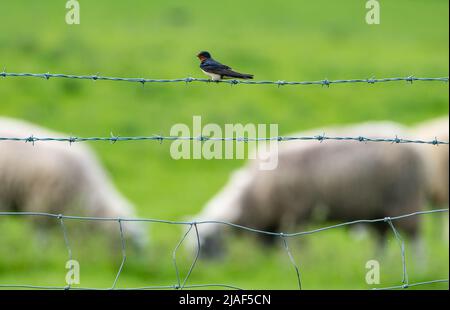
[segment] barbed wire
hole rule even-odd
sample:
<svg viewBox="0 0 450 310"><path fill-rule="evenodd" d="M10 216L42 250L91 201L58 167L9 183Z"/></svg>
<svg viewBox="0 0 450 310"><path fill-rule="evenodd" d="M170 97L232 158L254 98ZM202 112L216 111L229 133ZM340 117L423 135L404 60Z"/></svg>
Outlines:
<svg viewBox="0 0 450 310"><path fill-rule="evenodd" d="M201 142L212 141L227 141L242 142L246 143L251 142L265 142L308 141L315 140L321 142L329 140L338 141L374 142L382 142L396 144L419 144L442 145L449 145L449 141L438 140L437 136L433 140L428 140L401 138L396 135L392 138L371 137L361 136L328 136L324 133L320 135L310 136L285 136L263 137L251 138L253 137L221 137L199 136L163 136L159 135L145 136L116 136L112 134L108 137L77 137L73 136L69 137L40 137L32 135L25 137L12 137L0 136L0 141L12 141L32 143L41 142L67 142L70 144L78 142L95 142L104 141L113 143L125 141L157 141L161 143L164 141L174 141L178 140L185 141L197 141Z"/></svg>
<svg viewBox="0 0 450 310"><path fill-rule="evenodd" d="M246 80L231 79L214 81L209 79L188 77L187 78L165 79L135 78L102 76L97 74L95 75L81 75L63 74L41 73L12 73L4 71L0 73L0 77L19 77L42 78L48 80L52 78L77 79L80 80L107 81L132 82L139 83L143 85L147 83L190 83L194 82L215 83L224 83L232 85L242 84L259 85L275 85L279 86L290 85L317 85L328 86L335 84L365 83L370 84L405 81L412 84L415 81L444 82L448 82L450 77L417 77L413 76L401 77L379 78L351 79L346 79L330 80L326 79L313 81L286 81L282 80L272 81L264 80L260 81Z"/></svg>
<svg viewBox="0 0 450 310"><path fill-rule="evenodd" d="M300 270L289 247L287 239L300 236L309 235L332 229L358 224L366 224L382 222L386 223L392 231L395 238L400 245L400 249L402 265L402 276L401 285L375 288L373 289L405 289L411 287L439 283L448 283L449 279L439 279L413 283L409 283L409 278L407 273L404 241L394 226L393 221L404 219L409 217L422 215L448 212L450 209L434 209L436 210L420 211L396 216L373 219L368 219L356 220L333 225L307 231L296 232L290 233L267 231L244 226L229 222L213 220L191 221L175 221L147 218L124 218L102 217L72 216L40 212L0 212L0 216L33 216L54 218L58 220L63 232L64 241L68 254L69 259L72 259L72 252L64 220L97 221L117 222L120 234L122 258L119 268L111 288L73 287L69 284L65 286L45 286L21 284L0 284L0 288L56 289L73 290L114 290L118 289L135 290L166 289L171 289L178 290L192 288L212 288L233 289L242 290L238 286L227 284L188 284L188 281L193 272L199 258L201 250L200 235L197 225L212 224L223 225L254 233L275 236L280 238L284 249L292 265L296 272L296 277L299 289L302 289L301 275ZM127 257L124 228L122 222L135 222L158 223L174 225L184 225L189 227L178 242L175 247L172 253L172 261L174 266L176 278L176 284L170 285L149 286L126 288L117 288L117 282L122 273ZM196 246L196 252L188 271L183 279L180 275L177 260L177 252L192 230L195 230Z"/></svg>
<svg viewBox="0 0 450 310"><path fill-rule="evenodd" d="M109 290L124 289L138 289L142 290L159 289L215 288L230 289L243 289L237 286L226 284L187 284L197 264L201 251L200 236L197 225L210 224L223 225L255 233L279 237L283 247L295 272L298 288L302 289L300 266L296 262L288 243L288 238L308 235L355 224L385 222L390 228L399 245L402 265L402 276L401 285L376 288L374 289L405 289L411 287L436 283L448 283L448 279L440 279L413 283L409 283L406 261L404 241L394 225L393 221L413 216L435 213L448 212L448 208L428 211L421 211L398 216L367 220L357 220L324 227L308 231L289 233L265 231L228 222L220 221L173 221L145 218L137 219L73 216L57 214L34 212L0 212L0 216L44 216L58 219L63 233L64 241L69 260L73 258L69 237L65 224L65 220L97 221L114 221L118 223L121 246L121 262L111 287L105 289ZM172 260L175 271L176 281L174 285L165 285L128 288L118 288L117 284L127 260L127 255L123 222L141 222L160 223L176 225L186 225L190 227L176 245L172 253ZM448 145L450 141L441 141L436 137L431 140L409 139L396 137L392 138L377 138L361 136L327 136L323 134L314 136L279 136L264 138L232 137L184 136L164 136L160 135L120 137L112 134L108 137L37 137L33 135L26 137L0 137L0 141L11 141L32 143L48 141L73 143L77 142L102 141L114 143L121 141L172 141L178 140L193 141L223 141L250 142L273 141L279 142L290 141L307 141L315 140L321 142L328 140L341 141L372 142L381 142L397 144L411 144ZM133 82L144 85L148 83L190 83L194 82L215 83L262 85L277 85L278 87L286 85L319 85L328 87L333 84L366 83L370 84L405 81L411 83L416 81L443 82L448 83L449 77L418 77L410 76L406 77L351 79L307 81L265 81L237 80L233 79L215 81L190 77L175 79L159 79L137 78L114 77L95 75L81 75L38 73L8 73L4 71L0 73L0 77L41 78L48 80L52 78L77 79L79 80ZM197 241L195 255L185 276L181 276L178 268L177 257L178 250L193 230ZM2 288L56 289L73 290L95 290L104 288L80 287L74 287L70 284L63 286L48 286L12 284L0 284Z"/></svg>

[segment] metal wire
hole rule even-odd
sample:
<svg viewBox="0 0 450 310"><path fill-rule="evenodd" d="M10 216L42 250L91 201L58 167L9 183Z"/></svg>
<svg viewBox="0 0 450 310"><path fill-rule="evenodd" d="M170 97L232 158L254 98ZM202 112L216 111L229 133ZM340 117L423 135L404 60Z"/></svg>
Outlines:
<svg viewBox="0 0 450 310"><path fill-rule="evenodd" d="M280 236L283 242L284 247L293 266L296 272L296 275L299 289L301 290L302 288L301 281L301 277L300 273L299 268L296 263L288 244L288 242L284 236L284 234L280 233Z"/></svg>
<svg viewBox="0 0 450 310"><path fill-rule="evenodd" d="M114 221L118 222L120 235L122 255L122 261L111 288L101 288L62 286L44 286L21 284L0 284L0 288L48 289L81 290L108 290L112 289L131 290L171 289L204 288L243 289L234 285L226 284L186 284L194 269L199 258L201 247L198 225L211 224L216 224L223 225L255 233L276 236L281 238L283 242L284 248L296 272L299 289L301 289L302 285L300 273L298 266L288 244L287 239L300 236L309 235L332 229L363 223L367 224L381 222L385 222L392 230L396 239L400 243L403 276L401 285L395 286L375 288L376 289L405 289L416 286L438 283L448 283L448 279L440 279L414 283L409 283L406 268L405 246L403 240L393 224L393 221L415 216L448 212L450 209L437 209L435 210L421 211L390 217L371 219L364 219L351 221L307 231L289 233L268 231L260 230L224 221L207 220L205 221L175 221L147 218L122 218L75 216L68 216L60 214L45 213L39 212L0 212L0 216L29 216L48 217L58 219L61 225L66 246L69 254L69 258L72 258L72 251L69 244L66 229L63 220L95 221ZM184 225L190 227L177 244L172 255L176 277L176 284L168 285L117 288L116 285L125 265L126 259L125 235L122 222L136 222L159 223L173 225ZM176 259L176 255L177 251L187 236L192 230L194 228L197 248L195 256L183 281L181 281Z"/></svg>
<svg viewBox="0 0 450 310"><path fill-rule="evenodd" d="M297 264L288 244L287 238L313 234L327 230L355 224L366 223L386 222L392 230L400 248L402 263L402 285L380 288L375 289L404 289L411 287L436 283L448 283L448 279L442 279L413 283L409 283L406 266L405 245L403 240L392 222L407 217L435 213L448 212L448 208L428 211L421 211L398 216L376 219L351 221L308 231L289 233L264 231L227 222L218 221L185 222L154 219L125 219L58 215L54 214L34 212L0 212L0 216L39 216L50 217L59 219L69 259L72 260L72 253L64 220L99 221L117 221L119 227L122 256L121 264L111 287L106 289L134 289L141 290L156 289L213 288L242 289L236 286L227 284L186 284L194 269L200 254L200 240L198 225L207 224L220 224L256 233L277 236L281 238L285 250L296 272L299 289L302 289L301 275ZM122 222L137 221L178 225L189 225L189 229L177 244L172 254L176 277L176 285L149 286L132 288L116 288L126 262L126 252L124 232ZM192 137L154 135L150 136L143 136L121 137L112 135L108 137L37 137L32 135L27 137L0 137L0 141L12 141L34 143L47 141L75 143L75 142L104 141L115 143L119 141L173 141L177 140L198 141L231 141L242 142L275 141L279 142L290 141L302 141L315 140L321 142L328 140L341 141L372 142L380 142L400 144L413 144L448 145L450 141L441 141L436 137L432 140L407 139L396 136L392 138L373 138L362 136L328 136L324 134L315 136L280 136L264 138L232 137L221 138L204 136ZM9 73L4 71L0 73L0 77L37 78L49 79L54 78L100 81L134 82L144 85L148 83L190 83L194 82L213 83L224 83L232 85L242 84L257 85L277 85L278 87L286 85L319 85L328 87L333 84L340 84L363 83L371 84L403 81L412 83L416 81L443 82L448 83L449 77L418 77L410 76L406 77L351 79L307 81L263 81L241 80L232 79L215 81L190 77L174 79L158 79L114 77L94 75L82 75L39 73ZM181 281L176 259L177 251L194 227L197 241L197 247L195 256L183 281ZM96 290L101 288L62 286L47 286L8 284L0 284L0 288L52 289L77 290Z"/></svg>
<svg viewBox="0 0 450 310"><path fill-rule="evenodd" d="M386 290L401 289L405 289L411 287L425 285L433 284L438 283L448 283L449 281L449 279L437 279L439 280L434 280L419 282L415 283L405 284L397 286L394 286L382 288L374 288L374 290Z"/></svg>
<svg viewBox="0 0 450 310"><path fill-rule="evenodd" d="M67 230L63 220L62 215L58 215L58 217L60 221L60 225L62 229L64 241L66 248L68 252L68 260L71 261L72 261L72 252L68 237ZM69 284L64 288L67 289L67 290L71 288L71 283L67 283ZM74 265L69 268L73 269Z"/></svg>
<svg viewBox="0 0 450 310"><path fill-rule="evenodd" d="M198 260L200 253L200 238L198 230L197 223L193 223L192 225L193 225L196 235L197 247L195 257L192 263L184 280L180 288L181 289L183 289L186 285L187 281L191 274Z"/></svg>
<svg viewBox="0 0 450 310"><path fill-rule="evenodd" d="M338 141L373 142L379 142L395 144L418 144L441 145L449 145L449 141L441 141L436 137L432 140L427 140L400 138L397 135L392 138L377 138L361 136L326 136L324 132L322 135L308 136L278 136L262 138L240 137L219 137L197 136L163 136L159 135L145 136L133 136L123 137L111 135L110 137L39 137L32 135L25 137L4 137L0 136L0 141L11 141L31 143L34 145L37 142L66 142L70 144L78 142L109 142L113 144L120 141L157 141L161 143L164 141L174 141L178 140L187 141L197 141L201 142L210 141L231 141L247 143L250 142L264 142L274 141L278 142L295 141L317 141L321 142L329 140Z"/></svg>
<svg viewBox="0 0 450 310"><path fill-rule="evenodd" d="M189 234L192 229L193 225L190 225L189 228L178 243L175 248L172 255L172 258L176 274L177 280L177 287L180 288L181 288L181 283L178 266L177 267L176 255L179 248Z"/></svg>
<svg viewBox="0 0 450 310"><path fill-rule="evenodd" d="M123 230L122 219L119 218L117 221L119 225L120 239L121 243L122 259L120 266L113 283L112 287L110 288L111 290L115 289L117 282L122 272L124 265L126 261L126 254L125 241L124 234Z"/></svg>
<svg viewBox="0 0 450 310"><path fill-rule="evenodd" d="M408 285L409 282L408 277L406 266L406 262L405 245L404 241L401 237L399 233L392 222L391 218L387 217L386 219L385 217L385 222L387 222L392 230L397 241L400 247L401 252L402 266L402 272L403 276L402 279L402 283L404 283L404 285Z"/></svg>
<svg viewBox="0 0 450 310"><path fill-rule="evenodd" d="M412 76L402 77L380 78L350 79L328 80L328 79L313 81L286 81L282 80L274 81L262 80L264 81L241 80L233 79L213 81L209 79L188 77L187 78L165 79L134 78L102 76L98 75L82 75L62 74L40 73L11 73L3 71L4 72L0 72L0 77L19 77L42 78L48 80L51 78L78 79L79 80L108 81L131 82L139 83L143 85L147 83L190 83L194 82L215 83L224 83L232 85L240 84L261 85L275 85L279 86L290 85L320 85L329 87L330 85L335 84L365 83L370 84L392 82L405 81L412 84L415 81L428 81L449 82L449 77L416 77Z"/></svg>

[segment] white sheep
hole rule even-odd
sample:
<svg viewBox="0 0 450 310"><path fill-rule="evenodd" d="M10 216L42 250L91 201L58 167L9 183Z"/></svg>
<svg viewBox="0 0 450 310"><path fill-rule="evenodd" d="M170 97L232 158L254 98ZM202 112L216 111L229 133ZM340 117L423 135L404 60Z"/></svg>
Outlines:
<svg viewBox="0 0 450 310"><path fill-rule="evenodd" d="M316 219L342 222L360 219L384 218L421 210L424 206L425 190L422 184L425 177L423 163L416 149L410 145L354 141L350 142L334 141L293 141L280 143L278 150L269 156L278 156L278 167L273 170L260 170L259 160L253 160L233 174L225 188L209 201L201 213L194 217L196 221L212 220L225 221L258 229L277 232L282 231L291 231L300 224L309 224ZM321 135L324 131L327 136L339 135L394 138L408 135L408 128L391 122L372 122L363 124L316 130L294 134L300 136ZM198 228L202 253L206 256L219 256L224 245L222 239L226 227L218 224L199 224ZM417 235L419 218L412 217L395 223L398 228L412 235ZM383 233L389 229L387 222L373 226Z"/></svg>
<svg viewBox="0 0 450 310"><path fill-rule="evenodd" d="M449 204L449 145L432 146L426 145L414 145L421 155L426 167L426 175L427 195L431 204L435 208L448 208ZM411 136L417 137L418 139L429 140L437 139L443 141L449 141L449 116L447 115L442 117L436 118L419 124L412 128ZM443 231L444 239L448 241L449 235L449 217L444 218L444 225L445 229Z"/></svg>
<svg viewBox="0 0 450 310"><path fill-rule="evenodd" d="M449 149L448 145L442 145L431 147L428 145L420 145L414 145L421 155L425 163L427 174L428 193L430 200L435 206L448 207L449 201ZM418 124L412 128L411 135L415 138L430 141L436 139L443 141L449 141L449 115L434 119Z"/></svg>
<svg viewBox="0 0 450 310"><path fill-rule="evenodd" d="M0 211L17 211L40 212L69 215L76 215L96 217L126 218L135 217L134 209L128 200L119 193L92 151L87 146L80 143L47 142L29 143L9 141L0 141ZM26 122L10 118L0 117L0 137L30 137L31 135L43 137L63 137L63 135ZM143 224L134 222L126 222L124 226L127 237L137 245L141 247L146 243L146 234ZM92 225L118 236L119 232L117 222L96 222Z"/></svg>

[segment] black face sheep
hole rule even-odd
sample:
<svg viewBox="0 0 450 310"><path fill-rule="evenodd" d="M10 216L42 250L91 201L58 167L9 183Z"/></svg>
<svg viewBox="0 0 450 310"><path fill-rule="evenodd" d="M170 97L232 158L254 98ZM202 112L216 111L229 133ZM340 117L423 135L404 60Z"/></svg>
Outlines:
<svg viewBox="0 0 450 310"><path fill-rule="evenodd" d="M116 189L95 156L87 146L79 143L46 142L32 143L5 141L0 141L0 211L16 211L43 212L57 214L99 217L124 218L135 217L134 208ZM63 137L61 133L56 133L23 121L0 117L0 137L20 137L24 138L32 136ZM128 222L124 224L126 236L134 243L141 248L146 242L146 234L143 226L138 223ZM116 236L120 236L117 222L104 222L97 221L92 224ZM58 220L47 220L53 223L58 224Z"/></svg>
<svg viewBox="0 0 450 310"><path fill-rule="evenodd" d="M277 232L294 230L298 225L311 223L318 213L322 213L322 220L342 222L360 219L372 219L399 215L422 210L425 196L423 184L424 172L422 161L415 148L407 145L385 143L328 141L296 141L281 143L277 152L273 152L269 156L278 156L278 166L273 170L260 170L259 160L250 161L245 167L235 172L223 190L208 202L203 211L194 218L198 221L205 220L225 221L257 229ZM406 128L393 123L379 122L341 128L325 129L326 135L342 135L392 138L406 132ZM198 227L202 254L207 257L220 255L223 247L222 237L225 226L216 224L200 224ZM418 230L418 217L413 217L394 223L398 229L414 236ZM382 234L389 229L388 223L374 225ZM322 133L322 129L317 131L301 133L297 135L316 135Z"/></svg>

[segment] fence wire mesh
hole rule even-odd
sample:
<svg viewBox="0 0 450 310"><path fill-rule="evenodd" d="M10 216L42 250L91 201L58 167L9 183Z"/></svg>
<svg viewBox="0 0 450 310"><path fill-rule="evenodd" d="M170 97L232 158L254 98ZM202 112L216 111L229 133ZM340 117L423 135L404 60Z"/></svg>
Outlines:
<svg viewBox="0 0 450 310"><path fill-rule="evenodd" d="M73 258L72 248L65 222L70 220L87 221L117 221L120 238L121 260L117 273L111 286L107 288L83 287L69 285L63 286L45 286L22 284L0 284L0 288L51 289L78 290L115 290L188 289L202 288L243 289L234 285L217 283L199 284L189 284L188 282L197 264L201 249L198 225L213 224L222 225L259 234L270 235L280 238L282 246L295 272L298 288L302 290L301 271L301 266L297 263L289 245L288 239L357 224L368 224L382 222L388 225L399 245L402 268L402 275L401 284L387 287L379 287L374 289L401 289L438 283L448 283L449 278L410 283L407 271L407 261L405 253L405 243L400 234L394 226L394 222L408 217L417 216L428 214L448 212L448 208L426 211L420 211L404 215L374 219L362 219L324 227L308 231L290 233L266 231L222 221L173 221L145 218L119 218L72 216L57 214L33 212L0 212L0 217L13 216L33 216L54 218L58 220L61 228L69 261ZM188 226L187 231L177 243L172 253L172 260L176 277L174 285L169 285L134 287L116 287L127 260L125 233L123 227L123 222L144 222ZM436 137L430 140L412 139L395 137L389 138L377 138L361 136L328 136L324 133L316 136L280 136L264 138L234 137L227 137L223 138L203 136L164 136L160 135L119 137L112 134L108 137L37 137L33 135L26 137L0 137L0 141L12 141L32 143L50 141L71 143L94 141L104 141L113 143L127 141L155 141L159 142L180 140L199 141L228 141L245 142L275 141L279 142L290 141L307 141L315 140L321 142L329 140L340 141L373 142L380 142L398 144L413 144L448 145L449 141L440 140ZM188 84L193 82L210 83L224 83L232 85L242 84L257 85L275 85L279 87L286 85L319 85L328 87L333 84L358 84L365 83L370 84L394 82L443 82L448 83L449 77L417 77L411 76L403 77L352 79L305 81L267 81L237 80L233 79L214 81L207 79L189 77L173 79L159 79L115 77L97 75L84 75L37 73L14 73L3 70L0 74L2 78L40 78L48 80L53 78L102 81L134 82L144 85L148 83L184 83ZM196 248L195 255L185 276L181 277L177 260L177 253L188 236L195 232Z"/></svg>
<svg viewBox="0 0 450 310"><path fill-rule="evenodd" d="M121 250L121 262L111 287L107 288L85 287L74 287L69 284L65 286L45 286L21 284L6 284L0 283L0 288L48 289L79 290L137 290L170 289L178 290L182 289L207 288L214 288L243 290L243 288L234 285L213 283L203 284L188 284L188 281L192 274L200 256L201 246L198 225L211 224L224 225L237 229L260 234L275 236L280 238L283 247L295 272L298 288L302 289L301 275L299 266L296 262L288 243L288 238L292 238L302 236L309 235L329 230L357 224L367 224L383 222L390 227L395 238L399 244L402 267L402 277L401 284L396 286L382 287L378 287L373 289L406 289L406 288L438 283L448 283L449 279L437 279L426 281L410 283L407 270L404 241L392 222L415 216L448 212L450 209L434 209L436 210L421 211L397 216L372 219L363 219L351 221L307 231L289 233L268 231L256 229L224 221L207 220L203 221L175 221L147 218L123 218L101 217L75 216L69 216L58 214L35 212L0 212L0 217L13 216L29 216L53 218L59 221L62 230L63 236L69 259L72 259L72 249L69 240L65 222L70 220L85 221L104 221L117 223L120 236ZM188 226L187 230L176 245L172 253L172 259L176 277L175 284L171 285L150 286L138 287L117 287L117 283L125 265L127 257L125 237L122 222L141 222ZM196 240L196 248L195 255L184 279L180 274L177 262L177 253L183 243L191 232L194 231Z"/></svg>

